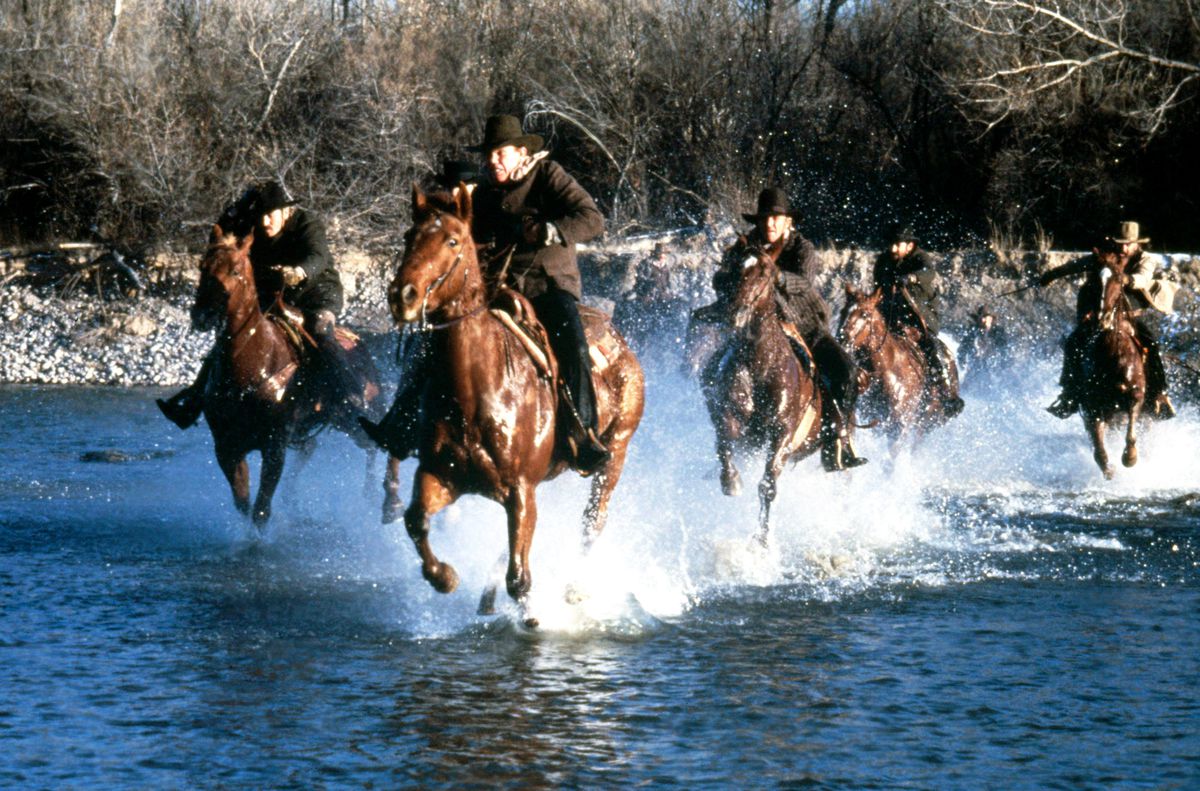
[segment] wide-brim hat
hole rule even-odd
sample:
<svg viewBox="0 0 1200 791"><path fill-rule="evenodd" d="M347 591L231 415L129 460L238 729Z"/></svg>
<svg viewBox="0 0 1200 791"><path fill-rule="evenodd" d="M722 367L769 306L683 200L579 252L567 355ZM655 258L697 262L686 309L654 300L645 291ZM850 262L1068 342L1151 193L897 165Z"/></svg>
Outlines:
<svg viewBox="0 0 1200 791"><path fill-rule="evenodd" d="M743 218L748 222L755 223L764 218L779 215L785 215L798 220L798 213L792 210L786 193L779 187L769 187L762 190L758 196L757 207L755 213L742 213Z"/></svg>
<svg viewBox="0 0 1200 791"><path fill-rule="evenodd" d="M889 229L887 241L889 245L904 242L910 242L916 244L918 240L910 225L901 223L893 226Z"/></svg>
<svg viewBox="0 0 1200 791"><path fill-rule="evenodd" d="M459 160L445 160L442 164L442 171L433 178L440 185L448 189L452 189L462 183L472 183L480 177L479 171L475 163Z"/></svg>
<svg viewBox="0 0 1200 791"><path fill-rule="evenodd" d="M298 201L293 198L279 181L266 181L257 187L258 198L257 203L257 212L264 215L277 209L284 208L297 205Z"/></svg>
<svg viewBox="0 0 1200 791"><path fill-rule="evenodd" d="M509 145L526 148L530 154L538 153L544 145L544 140L540 135L524 133L519 119L511 115L496 115L488 118L485 125L484 140L479 145L467 147L471 151L489 153L498 148Z"/></svg>
<svg viewBox="0 0 1200 791"><path fill-rule="evenodd" d="M1112 241L1119 244L1128 244L1132 243L1141 244L1145 244L1150 241L1149 237L1140 237L1140 227L1138 222L1134 221L1124 221L1119 224L1119 230L1118 234L1107 238Z"/></svg>

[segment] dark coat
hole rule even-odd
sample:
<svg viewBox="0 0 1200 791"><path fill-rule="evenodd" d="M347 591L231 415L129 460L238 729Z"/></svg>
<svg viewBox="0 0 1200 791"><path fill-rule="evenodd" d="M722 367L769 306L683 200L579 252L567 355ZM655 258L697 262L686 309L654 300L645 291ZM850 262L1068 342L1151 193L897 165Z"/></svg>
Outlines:
<svg viewBox="0 0 1200 791"><path fill-rule="evenodd" d="M921 248L914 248L907 256L898 260L887 250L877 256L873 271L874 285L884 293L880 308L891 327L906 325L920 328L923 323L930 335L936 335L940 329L940 319L937 303L938 295L937 280L938 276L933 267L932 257Z"/></svg>
<svg viewBox="0 0 1200 791"><path fill-rule="evenodd" d="M284 301L309 314L324 309L339 313L344 303L343 288L328 248L322 223L316 216L298 207L275 239L268 237L260 224L255 229L255 239L249 251L261 304L268 308L282 289ZM301 267L308 276L294 287L284 287L279 267Z"/></svg>
<svg viewBox="0 0 1200 791"><path fill-rule="evenodd" d="M798 233L793 232L776 262L781 272L776 285L776 300L783 318L794 323L802 336L811 347L820 336L828 333L830 314L828 306L815 287L814 280L819 268L816 251L811 242ZM737 289L738 271L742 263L755 249L765 246L765 240L757 228L727 251L713 279L713 286L720 302L727 302Z"/></svg>
<svg viewBox="0 0 1200 791"><path fill-rule="evenodd" d="M473 238L482 249L481 260L486 262L489 276L496 277L504 265L508 250L513 250L505 279L529 298L537 297L546 291L550 282L579 299L582 295L581 275L576 258L576 244L595 238L605 230L603 216L586 190L558 164L548 159L543 159L534 165L531 171L515 183L483 183L473 193ZM524 241L523 228L529 223L541 225L553 223L562 241L544 245Z"/></svg>

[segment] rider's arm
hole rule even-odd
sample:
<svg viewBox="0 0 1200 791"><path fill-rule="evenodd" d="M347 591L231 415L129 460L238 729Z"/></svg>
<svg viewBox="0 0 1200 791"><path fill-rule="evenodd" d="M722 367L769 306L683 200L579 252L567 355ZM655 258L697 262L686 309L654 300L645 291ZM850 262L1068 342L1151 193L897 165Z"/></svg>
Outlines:
<svg viewBox="0 0 1200 791"><path fill-rule="evenodd" d="M594 201L584 188L557 163L547 161L541 165L545 169L546 188L550 200L543 203L550 215L539 219L547 225L547 243L559 243L569 246L588 241L604 232L604 218Z"/></svg>
<svg viewBox="0 0 1200 791"><path fill-rule="evenodd" d="M1039 277L1038 284L1044 286L1060 278L1081 274L1089 269L1091 262L1091 256L1085 256L1051 269L1044 273Z"/></svg>
<svg viewBox="0 0 1200 791"><path fill-rule="evenodd" d="M296 219L300 221L296 231L298 235L299 249L303 251L303 257L291 265L303 269L307 278L312 278L333 266L332 259L326 240L324 229L321 221L306 212L298 213Z"/></svg>
<svg viewBox="0 0 1200 791"><path fill-rule="evenodd" d="M1143 252L1138 254L1136 259L1130 261L1130 267L1127 271L1128 285L1133 290L1145 292L1151 287L1156 267L1154 259L1149 255Z"/></svg>

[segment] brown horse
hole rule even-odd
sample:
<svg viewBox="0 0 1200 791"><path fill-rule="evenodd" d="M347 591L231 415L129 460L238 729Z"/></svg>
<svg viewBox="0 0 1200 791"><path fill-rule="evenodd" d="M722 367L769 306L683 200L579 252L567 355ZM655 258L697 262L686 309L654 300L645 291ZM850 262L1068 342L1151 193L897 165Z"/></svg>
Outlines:
<svg viewBox="0 0 1200 791"><path fill-rule="evenodd" d="M479 494L500 503L507 512L509 551L505 583L510 596L523 605L531 586L529 555L537 518L536 486L570 466L558 438L558 398L552 359L547 370L533 360L537 352L517 335L509 313L493 310L471 233L471 199L468 191L427 196L414 186L412 228L408 231L403 259L388 292L389 306L398 325L419 322L432 332L433 375L426 387L412 499L403 519L420 556L423 576L438 592L451 593L459 582L454 568L436 557L429 544L430 517L465 494ZM609 500L623 470L628 445L639 423L644 407L644 376L637 359L601 313L581 308L594 360L605 360L593 370L600 436L612 457L594 477L584 520L583 541L587 549L605 526ZM502 291L499 299L532 316L530 303L514 292ZM594 335L598 323L609 352L602 352Z"/></svg>
<svg viewBox="0 0 1200 791"><path fill-rule="evenodd" d="M1113 477L1104 438L1107 425L1121 414L1126 420L1125 446L1121 461L1125 467L1133 467L1138 459L1136 425L1146 394L1144 351L1138 343L1130 307L1124 295L1124 259L1113 250L1094 252L1102 267L1100 273L1101 291L1100 304L1085 316L1080 328L1085 334L1078 359L1080 378L1080 412L1092 443L1094 459L1107 480Z"/></svg>
<svg viewBox="0 0 1200 791"><path fill-rule="evenodd" d="M769 534L770 508L777 494L777 481L786 462L807 456L819 448L821 427L821 394L810 367L802 364L786 335L775 304L775 285L779 272L775 261L782 247L772 246L745 260L736 293L725 308L728 326L732 331L708 367L702 385L708 410L716 433L716 449L721 468L722 491L729 496L740 494L741 481L732 456L739 447L766 449L766 461L759 487L760 506L758 540L765 545Z"/></svg>
<svg viewBox="0 0 1200 791"><path fill-rule="evenodd" d="M892 332L879 306L883 294L878 289L867 294L846 283L846 300L839 321L838 338L859 365L859 389L862 409L872 418L881 421L890 440L893 452L897 451L902 438L911 432L917 440L927 431L946 422L947 418L941 399L940 388L930 385L925 357L913 336ZM946 363L952 380L957 382L957 368L951 360Z"/></svg>
<svg viewBox="0 0 1200 791"><path fill-rule="evenodd" d="M281 324L261 311L249 256L252 234L239 241L216 226L201 264L201 274L191 314L194 329L220 329L213 366L203 394L203 412L212 433L217 460L230 485L236 507L261 529L269 519L272 499L283 470L286 449L293 446L311 454L314 433L329 425L349 435L360 447L368 450L368 470L372 465L376 449L357 424L357 415L322 378L302 366L302 355ZM364 395L371 413L380 413L383 407L378 376L368 354L351 333L339 328L338 338L367 383ZM256 449L262 456L259 490L251 511L249 467L245 457ZM389 461L385 490L396 492L399 461Z"/></svg>

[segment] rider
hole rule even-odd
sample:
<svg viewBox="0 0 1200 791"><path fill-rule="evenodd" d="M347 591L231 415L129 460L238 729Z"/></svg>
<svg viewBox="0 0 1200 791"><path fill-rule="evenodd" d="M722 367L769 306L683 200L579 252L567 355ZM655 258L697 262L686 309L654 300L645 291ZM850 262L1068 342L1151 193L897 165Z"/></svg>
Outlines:
<svg viewBox="0 0 1200 791"><path fill-rule="evenodd" d="M776 263L780 271L775 290L775 300L781 318L793 324L806 345L821 379L826 397L822 417L822 462L827 472L864 465L867 460L855 454L849 437L857 392L855 363L829 332L830 311L813 282L820 266L815 248L794 226L798 213L792 211L786 193L778 187L768 187L759 193L756 211L742 216L755 227L727 251L712 282L720 303L727 303L737 287L739 269L743 261L757 249L781 242L783 246ZM801 360L808 355L796 344L792 345ZM841 464L837 459L840 444Z"/></svg>
<svg viewBox="0 0 1200 791"><path fill-rule="evenodd" d="M487 275L497 286L510 285L529 299L548 334L566 388L574 425L571 436L576 449L576 465L583 473L592 472L608 460L610 453L598 437L596 404L588 345L577 305L582 295L581 275L576 258L576 245L602 234L605 220L590 195L560 165L549 159L540 136L523 132L519 119L511 115L494 115L486 121L483 143L473 148L485 155L488 176L473 195L473 239L481 246Z"/></svg>
<svg viewBox="0 0 1200 791"><path fill-rule="evenodd" d="M917 331L917 344L924 355L930 384L939 388L944 412L949 418L959 414L965 405L951 379L945 347L937 337L940 326L936 305L938 291L932 257L918 246L917 240L910 227L898 224L889 235L890 249L881 252L874 263L873 276L874 285L883 293L880 308L890 329L901 332L909 326Z"/></svg>
<svg viewBox="0 0 1200 791"><path fill-rule="evenodd" d="M279 181L267 181L248 188L239 199L225 209L218 223L223 229L241 236L252 232L255 237L249 252L261 309L268 310L279 298L302 311L306 329L315 340L323 367L355 408L364 410L363 383L352 371L335 336L336 314L343 306L343 288L326 243L323 224L317 216L299 207ZM194 383L168 399L155 401L166 416L184 430L195 424L201 412L204 388L213 356L210 351Z"/></svg>
<svg viewBox="0 0 1200 791"><path fill-rule="evenodd" d="M1120 222L1118 235L1105 237L1103 250L1115 253L1126 259L1124 293L1134 311L1132 320L1138 342L1145 350L1146 400L1154 416L1164 419L1174 418L1175 412L1167 393L1167 377L1157 337L1141 315L1145 309L1151 307L1163 313L1172 312L1174 296L1177 286L1173 281L1155 276L1156 262L1141 248L1150 238L1139 238L1139 222ZM1062 392L1047 411L1060 418L1066 418L1078 410L1083 379L1079 366L1087 334L1084 325L1085 317L1095 310L1101 298L1103 286L1099 275L1104 266L1095 252L1048 271L1039 278L1039 285L1045 286L1059 278L1086 273L1085 281L1077 296L1076 311L1077 326L1064 342L1063 366L1060 381Z"/></svg>

